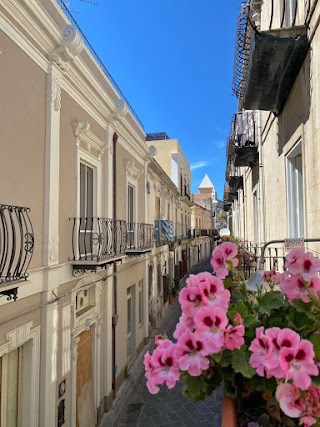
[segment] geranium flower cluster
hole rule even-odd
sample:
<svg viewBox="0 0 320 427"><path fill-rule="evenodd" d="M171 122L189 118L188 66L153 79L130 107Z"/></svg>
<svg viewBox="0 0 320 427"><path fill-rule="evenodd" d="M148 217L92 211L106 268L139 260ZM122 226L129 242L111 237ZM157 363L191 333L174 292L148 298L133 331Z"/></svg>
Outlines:
<svg viewBox="0 0 320 427"><path fill-rule="evenodd" d="M320 387L310 387L304 392L294 385L289 383L283 383L277 386L276 397L280 404L281 409L287 416L300 419L300 423L307 427L314 425L320 417Z"/></svg>
<svg viewBox="0 0 320 427"><path fill-rule="evenodd" d="M305 339L300 340L300 335L291 329L287 328L282 329L275 327L264 330L264 326L256 329L256 337L252 342L249 349L252 353L250 360L251 366L255 368L258 375L261 376L274 377L278 379L292 380L294 385L302 390L307 390L311 385L312 380L310 376L318 375L319 372L314 359L315 355L312 343Z"/></svg>
<svg viewBox="0 0 320 427"><path fill-rule="evenodd" d="M221 279L206 272L195 275L190 275L186 282L186 287L180 291L179 300L182 309L182 313L173 335L177 342L175 343L166 338L157 337L156 342L157 347L151 356L147 351L144 360L148 390L155 395L159 390L159 385L166 384L168 388L173 388L180 375L179 371L186 371L192 376L199 376L209 368L211 355L218 353L226 349L232 350L241 348L244 343L244 335L245 329L240 315L235 315L234 324L230 324L227 314L230 298L230 292L225 288ZM225 250L224 260L230 260L236 246L234 243L228 243Z"/></svg>
<svg viewBox="0 0 320 427"><path fill-rule="evenodd" d="M305 253L303 249L297 249L290 252L286 257L285 267L286 271L280 276L280 284L281 290L287 297L290 302L296 299L299 299L306 303L310 301L310 296L312 295L320 300L320 279L317 274L320 270L320 260L317 258L310 252Z"/></svg>
<svg viewBox="0 0 320 427"><path fill-rule="evenodd" d="M286 255L285 272L280 274L274 271L264 273L262 280L270 285L269 292L262 285L256 294L250 296L243 278L238 281L236 272L238 247L235 243L227 242L217 247L212 254L211 263L215 275L206 272L190 275L179 295L182 313L173 335L176 343L165 337L156 336L156 348L152 354L146 353L144 360L148 390L154 394L159 392L159 385L166 384L168 388L173 388L183 371L192 377L208 375L211 369L219 369L219 361L224 360L224 366L232 367L237 374L242 373L245 379L264 377L268 380L276 378L275 395L283 412L290 417L299 418L300 424L309 427L320 421L320 388L313 383L314 376L319 376L319 323L317 319L320 314L320 280L318 276L320 269L320 260L314 257L312 253L297 249ZM295 310L293 301L298 299L305 303L313 302L316 308L311 317L311 326L306 334L300 326L296 330L284 326L285 322L279 327L269 322L273 308L286 307L287 313ZM234 304L230 304L231 294L222 282L232 272L225 285L230 287L230 277L238 293ZM274 289L274 284L279 284L281 292ZM317 343L317 358L313 342ZM291 325L295 318L291 317Z"/></svg>

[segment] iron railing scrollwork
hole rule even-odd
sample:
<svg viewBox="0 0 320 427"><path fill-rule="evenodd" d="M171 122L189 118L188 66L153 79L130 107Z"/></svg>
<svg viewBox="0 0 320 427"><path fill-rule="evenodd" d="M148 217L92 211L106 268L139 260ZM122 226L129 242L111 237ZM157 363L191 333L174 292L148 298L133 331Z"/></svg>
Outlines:
<svg viewBox="0 0 320 427"><path fill-rule="evenodd" d="M80 218L69 218L73 222L72 229L72 245L73 261L97 261L97 262L121 255L125 255L127 244L127 229L125 221L106 218L94 217L96 218L85 217Z"/></svg>
<svg viewBox="0 0 320 427"><path fill-rule="evenodd" d="M32 224L29 215L30 209L26 207L13 206L0 204L0 284L10 283L22 279L27 280L28 276L28 268L33 255L34 245L34 234Z"/></svg>
<svg viewBox="0 0 320 427"><path fill-rule="evenodd" d="M127 249L132 250L143 250L152 248L155 237L154 227L152 224L138 223L127 223Z"/></svg>

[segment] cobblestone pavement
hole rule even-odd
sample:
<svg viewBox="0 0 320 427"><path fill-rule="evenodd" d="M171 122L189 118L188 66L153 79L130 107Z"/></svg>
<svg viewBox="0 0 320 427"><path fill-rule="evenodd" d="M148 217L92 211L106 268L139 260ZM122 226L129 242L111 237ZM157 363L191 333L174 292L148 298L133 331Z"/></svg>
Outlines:
<svg viewBox="0 0 320 427"><path fill-rule="evenodd" d="M101 427L145 427L164 426L189 427L193 426L208 427L221 427L221 418L222 396L220 390L215 391L211 396L206 398L203 402L195 402L184 397L182 394L183 383L179 382L173 389L169 390L163 386L157 395L151 395L146 388L142 361L141 357L136 368L136 374L137 378L135 383L131 384L132 392L128 396L121 409L113 413L106 416ZM160 332L162 326L170 337L173 332L176 324L181 314L180 306L177 302L174 307L170 310L158 330ZM201 271L212 271L209 262L205 262L191 269L191 273L195 274ZM153 348L153 346L149 346L149 350Z"/></svg>

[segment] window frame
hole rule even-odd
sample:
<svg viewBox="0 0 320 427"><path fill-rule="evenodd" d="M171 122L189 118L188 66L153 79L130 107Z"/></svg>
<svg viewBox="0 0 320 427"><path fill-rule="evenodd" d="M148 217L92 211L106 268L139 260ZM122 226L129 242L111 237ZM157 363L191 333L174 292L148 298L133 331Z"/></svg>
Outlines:
<svg viewBox="0 0 320 427"><path fill-rule="evenodd" d="M304 176L302 144L302 140L300 138L292 149L285 155L286 173L286 183L287 205L287 233L289 238L300 238L304 237L304 221L305 217L304 202L304 181L303 183ZM291 161L298 157L301 157L301 173L299 177L299 170L295 162Z"/></svg>

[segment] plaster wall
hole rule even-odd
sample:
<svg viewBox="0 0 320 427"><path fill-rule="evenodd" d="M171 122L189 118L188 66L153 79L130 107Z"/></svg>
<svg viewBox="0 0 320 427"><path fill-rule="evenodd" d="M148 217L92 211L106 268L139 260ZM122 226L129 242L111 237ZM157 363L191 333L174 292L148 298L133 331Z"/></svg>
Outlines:
<svg viewBox="0 0 320 427"><path fill-rule="evenodd" d="M2 30L0 34L1 54L2 61L1 70L0 89L1 95L0 114L2 163L0 170L0 180L1 184L0 197L0 203L16 206L29 207L31 221L34 229L35 243L33 256L29 269L42 266L42 249L44 206L44 165L45 147L46 75Z"/></svg>

